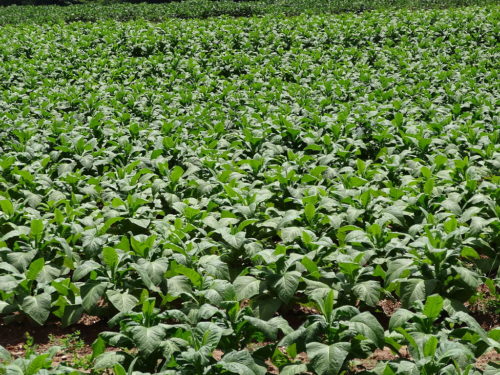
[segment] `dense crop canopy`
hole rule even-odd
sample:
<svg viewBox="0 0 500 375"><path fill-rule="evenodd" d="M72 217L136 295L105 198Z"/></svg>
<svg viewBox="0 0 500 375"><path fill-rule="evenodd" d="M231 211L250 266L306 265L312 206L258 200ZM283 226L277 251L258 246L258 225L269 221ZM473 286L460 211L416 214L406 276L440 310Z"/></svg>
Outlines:
<svg viewBox="0 0 500 375"><path fill-rule="evenodd" d="M371 10L407 8L416 9L439 8L445 8L477 5L475 6L496 4L497 0L183 0L182 0L0 0L0 25L10 24L37 23L42 24L55 22L96 21L109 20L126 21L144 19L155 22L159 22L169 18L205 18L223 16L244 17L259 16L271 14L282 16L296 16L304 13L327 14L346 12L357 12ZM1 6L13 4L74 4L67 6Z"/></svg>
<svg viewBox="0 0 500 375"><path fill-rule="evenodd" d="M405 11L288 18L177 20L156 24L142 21L6 26L0 32L0 313L8 321L26 317L41 325L51 318L71 326L85 313L107 317L119 330L103 333L95 345L96 368L114 367L121 375L130 366L137 371L171 374L265 374L269 360L285 374L338 374L354 359L367 357L377 349L409 347L411 356L382 364L373 371L390 374L471 374L477 357L498 344L499 330L484 331L465 307L483 283L495 297L498 285L499 183L498 7L439 11ZM401 301L401 308L385 322L380 301ZM104 353L106 344L124 350Z"/></svg>

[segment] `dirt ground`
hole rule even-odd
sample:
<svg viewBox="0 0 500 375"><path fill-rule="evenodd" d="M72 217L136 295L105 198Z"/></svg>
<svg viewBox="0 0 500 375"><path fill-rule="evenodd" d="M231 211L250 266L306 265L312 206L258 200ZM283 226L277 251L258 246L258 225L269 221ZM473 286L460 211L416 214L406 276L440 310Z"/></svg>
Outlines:
<svg viewBox="0 0 500 375"><path fill-rule="evenodd" d="M49 349L51 346L58 345L69 335L79 332L78 338L83 341L83 345L74 348L76 354L83 357L92 353L91 345L101 332L110 330L106 323L96 316L83 315L81 319L74 325L65 328L58 322L48 322L43 326L36 326L32 325L27 322L5 325L0 322L0 345L4 347L15 357L20 357L25 355L27 349L26 345L28 340L27 334L32 337L34 342L36 351L42 353ZM54 359L55 362L60 362L66 360L67 354L62 350Z"/></svg>
<svg viewBox="0 0 500 375"><path fill-rule="evenodd" d="M77 338L80 344L71 348L71 353L64 349L53 358L55 363L71 361L70 355L81 357L89 356L92 352L91 346L101 332L111 330L106 323L97 316L84 315L78 323L70 327L63 327L60 322L50 321L41 327L31 324L27 321L6 325L0 321L0 345L4 347L15 357L25 356L26 350L31 349L26 346L29 335L36 346L31 348L40 353L44 352L54 345L62 345L70 334ZM482 296L470 304L465 304L468 309L486 331L500 326L500 317L491 306L498 306L498 302L489 292L488 287L482 286L478 290ZM410 358L407 348L403 347L397 356L389 348L377 349L369 358L353 360L352 365L352 373L373 369L381 361L393 360L397 358ZM297 328L304 322L308 315L317 314L316 310L298 305L285 314L292 327ZM376 314L377 318L386 329L391 315L402 305L397 301L386 299L379 301L380 312ZM500 362L500 353L489 351L477 359L476 366L481 369L485 368L488 362ZM279 369L267 360L269 374L279 374ZM302 363L308 363L307 353L299 353L298 358ZM220 360L224 353L217 349L213 355L215 359Z"/></svg>

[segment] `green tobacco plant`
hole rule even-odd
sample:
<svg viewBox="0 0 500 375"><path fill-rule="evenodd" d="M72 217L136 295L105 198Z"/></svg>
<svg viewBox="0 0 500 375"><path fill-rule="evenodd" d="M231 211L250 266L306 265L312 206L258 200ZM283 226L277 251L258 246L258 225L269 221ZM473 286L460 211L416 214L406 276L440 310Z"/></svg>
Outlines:
<svg viewBox="0 0 500 375"><path fill-rule="evenodd" d="M13 358L9 352L0 345L0 374L9 374L32 375L44 373L49 374L67 374L76 375L83 374L79 371L66 366L53 366L52 362L55 355L61 351L62 347L53 346L45 353L41 354L35 353L30 353L24 358Z"/></svg>
<svg viewBox="0 0 500 375"><path fill-rule="evenodd" d="M323 297L313 297L320 314L311 315L305 323L295 331L291 332L281 340L279 345L288 346L295 344L299 351L306 349L310 362L307 367L319 374L337 374L346 368L349 359L367 356L376 348L382 348L384 344L384 330L373 315L368 312L361 313L353 306L343 306L335 307L335 292L331 290Z"/></svg>
<svg viewBox="0 0 500 375"><path fill-rule="evenodd" d="M124 4L53 7L0 7L0 312L1 324L70 326L88 321L87 314L110 326L94 344L93 371L178 374L260 374L264 372L339 374L385 347L408 347L412 356L383 363L381 373L476 373L474 359L497 347L498 332L486 323L499 291L498 141L498 5L492 1L312 1L306 0L241 2L177 1L165 5ZM221 13L240 17L212 17Z"/></svg>
<svg viewBox="0 0 500 375"><path fill-rule="evenodd" d="M223 338L233 335L233 330L229 327L223 327L224 320L217 322L206 321L215 318L222 313L215 306L203 305L198 309L190 308L187 315L181 310L171 310L161 313L154 306L153 300L149 299L143 303L142 313L120 314L112 320L120 322L120 332L104 332L94 344L95 368L101 369L114 367L116 372L125 369L132 371L147 371L152 373L201 374L211 371L217 373L246 371L253 374L264 374L265 370L262 366L258 365L247 350L233 351L235 341ZM133 351L104 352L104 344L130 349ZM219 347L226 351L221 361L215 361L214 352ZM257 318L253 325L259 327ZM165 320L173 323L160 323ZM267 323L271 327L273 323Z"/></svg>
<svg viewBox="0 0 500 375"><path fill-rule="evenodd" d="M494 330L487 334L472 316L463 311L456 310L452 301L443 299L440 295L434 294L426 299L425 304L420 304L416 313L401 307L392 315L389 324L390 335L386 337L385 341L397 354L403 345L407 345L410 354L414 361L402 360L378 366L381 373L396 373L400 371L411 373L420 373L431 374L436 373L451 374L474 373L474 367L476 359L489 349L494 348L498 351L500 347L498 341L498 330ZM448 316L443 319L443 314Z"/></svg>

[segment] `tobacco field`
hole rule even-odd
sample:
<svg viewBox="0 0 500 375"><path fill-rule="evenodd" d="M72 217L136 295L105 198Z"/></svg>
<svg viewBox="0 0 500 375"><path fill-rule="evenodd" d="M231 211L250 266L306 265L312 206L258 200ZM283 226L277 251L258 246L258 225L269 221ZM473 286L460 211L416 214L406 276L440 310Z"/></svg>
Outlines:
<svg viewBox="0 0 500 375"><path fill-rule="evenodd" d="M85 316L96 316L108 325L92 345L91 368L82 369L52 360L60 348L18 357L0 346L0 374L38 374L89 373L189 375L342 374L499 374L500 336L498 311L500 220L499 5L434 10L383 10L352 13L261 17L116 21L28 23L0 26L0 318L0 330L49 324L71 327ZM390 355L371 366L362 365L382 350ZM488 353L493 360L478 366L477 359Z"/></svg>

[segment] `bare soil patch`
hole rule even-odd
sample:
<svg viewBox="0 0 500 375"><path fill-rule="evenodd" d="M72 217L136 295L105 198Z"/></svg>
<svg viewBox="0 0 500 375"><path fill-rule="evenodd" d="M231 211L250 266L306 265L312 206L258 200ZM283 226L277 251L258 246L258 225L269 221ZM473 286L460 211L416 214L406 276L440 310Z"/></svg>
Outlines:
<svg viewBox="0 0 500 375"><path fill-rule="evenodd" d="M78 337L85 345L75 349L78 355L84 356L92 353L91 345L101 332L110 330L107 324L98 317L85 315L75 324L69 327L63 327L60 322L49 321L43 326L35 326L26 321L18 323L13 323L6 325L0 322L0 329L2 333L0 336L0 345L4 347L15 357L20 357L26 355L28 337L32 337L37 352L41 353L46 351L52 346L63 342L65 337L79 331ZM63 351L56 356L55 362L60 362L65 360L66 353Z"/></svg>
<svg viewBox="0 0 500 375"><path fill-rule="evenodd" d="M500 303L494 295L492 295L488 287L484 284L483 284L478 287L479 297L475 299L472 303L465 303L466 308L467 307L471 314L486 331L499 327L500 327Z"/></svg>

